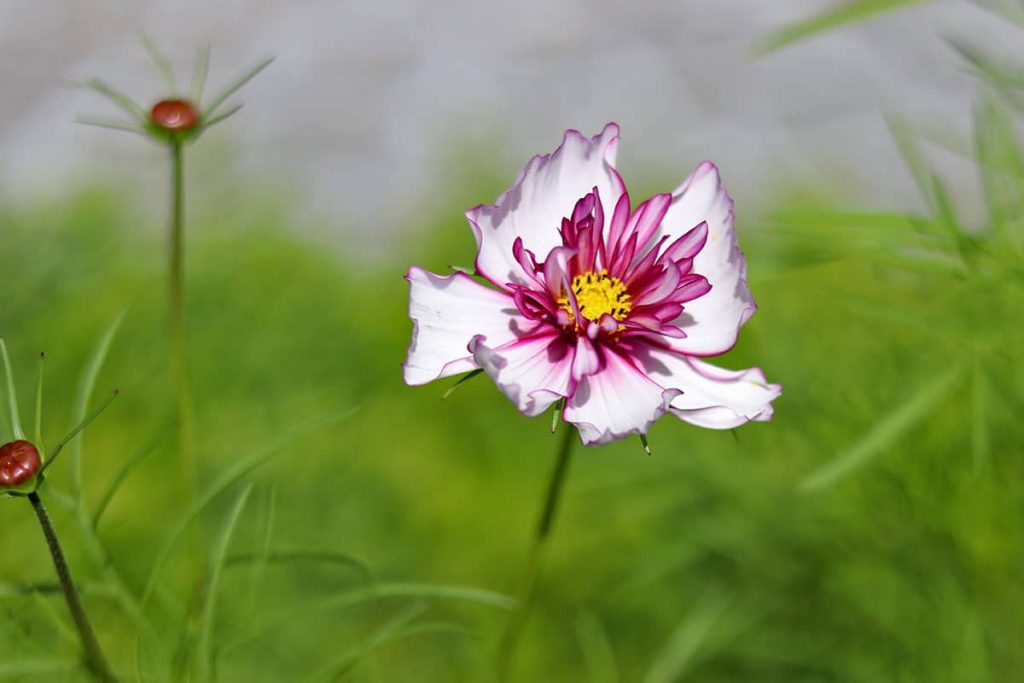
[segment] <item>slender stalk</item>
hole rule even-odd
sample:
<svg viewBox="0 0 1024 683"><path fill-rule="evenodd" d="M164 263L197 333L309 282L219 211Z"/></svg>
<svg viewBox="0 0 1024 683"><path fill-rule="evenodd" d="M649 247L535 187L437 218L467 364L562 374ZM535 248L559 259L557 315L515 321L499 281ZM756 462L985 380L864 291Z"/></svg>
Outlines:
<svg viewBox="0 0 1024 683"><path fill-rule="evenodd" d="M169 145L171 152L171 190L172 194L169 257L169 298L172 356L172 366L174 371L179 429L178 440L179 456L183 489L194 499L196 468L194 452L194 416L192 404L188 357L185 308L184 201L184 170L183 147L181 140L172 139Z"/></svg>
<svg viewBox="0 0 1024 683"><path fill-rule="evenodd" d="M537 579L545 548L550 537L570 464L575 431L571 425L566 424L537 525L522 577L517 605L510 616L508 624L499 647L497 664L498 680L502 683L508 679L510 667L531 607Z"/></svg>
<svg viewBox="0 0 1024 683"><path fill-rule="evenodd" d="M73 580L54 528L43 502L35 491L27 495L42 528L66 601L79 635L85 655L87 667L98 681L111 682L117 680L108 664L86 614Z"/></svg>

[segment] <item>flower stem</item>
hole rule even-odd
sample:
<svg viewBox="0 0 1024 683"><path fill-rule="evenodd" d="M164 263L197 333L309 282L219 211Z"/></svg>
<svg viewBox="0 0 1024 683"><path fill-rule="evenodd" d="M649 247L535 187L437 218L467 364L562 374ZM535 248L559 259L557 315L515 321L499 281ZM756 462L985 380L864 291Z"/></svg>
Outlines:
<svg viewBox="0 0 1024 683"><path fill-rule="evenodd" d="M181 140L172 139L169 145L171 152L171 189L172 193L169 256L169 299L172 357L175 381L179 431L178 435L179 463L184 490L194 499L196 468L193 448L194 444L194 417L192 404L187 345L184 285L185 281L184 228L184 170L183 147Z"/></svg>
<svg viewBox="0 0 1024 683"><path fill-rule="evenodd" d="M537 578L544 551L552 530L570 464L575 430L567 423L559 448L554 468L551 475L533 540L522 577L517 604L511 615L499 648L497 665L499 682L507 681L513 657L515 653L531 607Z"/></svg>
<svg viewBox="0 0 1024 683"><path fill-rule="evenodd" d="M67 604L80 637L88 668L98 681L111 682L117 680L108 664L86 614L73 580L54 528L46 509L37 492L31 492L28 497L42 528Z"/></svg>

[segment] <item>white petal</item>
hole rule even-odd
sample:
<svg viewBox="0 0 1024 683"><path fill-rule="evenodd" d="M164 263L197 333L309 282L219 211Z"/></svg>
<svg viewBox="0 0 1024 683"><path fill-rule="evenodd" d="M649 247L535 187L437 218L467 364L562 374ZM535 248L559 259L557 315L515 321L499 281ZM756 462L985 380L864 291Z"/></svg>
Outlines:
<svg viewBox="0 0 1024 683"><path fill-rule="evenodd" d="M439 276L415 267L410 269L406 277L411 286L410 292L409 315L414 324L413 337L403 369L404 379L407 384L414 385L424 384L438 378L466 372L478 367L467 347L475 336L483 336L496 346L515 338L514 327L525 321L507 294L484 286L462 273L446 276Z"/></svg>
<svg viewBox="0 0 1024 683"><path fill-rule="evenodd" d="M639 367L662 386L679 389L682 393L672 401L670 411L682 419L702 427L721 429L733 428L749 421L766 421L771 418L773 410L771 402L781 394L781 386L767 383L761 369L755 368L739 371L726 370L687 356L651 346L635 348L634 359Z"/></svg>
<svg viewBox="0 0 1024 683"><path fill-rule="evenodd" d="M558 399L568 395L573 354L571 346L557 330L549 329L494 348L488 345L489 340L479 338L471 343L475 360L487 373L506 396L526 415L535 416L545 411Z"/></svg>
<svg viewBox="0 0 1024 683"><path fill-rule="evenodd" d="M646 376L629 361L616 353L604 350L604 367L595 374L585 377L579 384L567 403L564 414L566 420L576 425L584 444L604 443L618 439L630 434L642 434L665 412L673 398L680 393L676 390L664 388Z"/></svg>
<svg viewBox="0 0 1024 683"><path fill-rule="evenodd" d="M478 250L476 265L478 272L500 287L509 282L524 283L527 277L511 252L516 237L522 237L525 247L541 258L562 243L559 231L562 218L570 216L577 201L597 187L599 191L606 218L610 218L616 203L625 188L614 167L619 130L615 124L608 124L600 134L590 139L573 130L566 132L561 146L553 154L534 157L521 172L514 185L498 199L495 206L483 205L473 208L466 213L477 240Z"/></svg>
<svg viewBox="0 0 1024 683"><path fill-rule="evenodd" d="M705 276L711 285L711 291L699 298L686 304L682 317L674 323L685 331L687 338L671 341L674 349L693 355L716 355L725 352L735 344L739 329L754 313L756 306L747 285L745 259L737 244L734 226L733 202L722 185L718 169L709 162L703 162L673 195L673 200L661 227L676 240L703 221L707 221L708 237L704 247L694 260L692 272Z"/></svg>

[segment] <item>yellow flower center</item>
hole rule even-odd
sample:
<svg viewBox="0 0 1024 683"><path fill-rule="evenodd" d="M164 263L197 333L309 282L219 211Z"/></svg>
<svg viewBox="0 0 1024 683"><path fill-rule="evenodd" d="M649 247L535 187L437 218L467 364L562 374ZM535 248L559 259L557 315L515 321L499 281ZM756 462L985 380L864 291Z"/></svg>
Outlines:
<svg viewBox="0 0 1024 683"><path fill-rule="evenodd" d="M631 309L630 297L624 284L618 278L609 276L605 269L598 272L589 272L575 276L571 285L581 314L584 318L597 322L605 314L609 314L616 320L621 321L625 319ZM575 318L571 303L567 295L558 299L557 303L570 314L570 320Z"/></svg>

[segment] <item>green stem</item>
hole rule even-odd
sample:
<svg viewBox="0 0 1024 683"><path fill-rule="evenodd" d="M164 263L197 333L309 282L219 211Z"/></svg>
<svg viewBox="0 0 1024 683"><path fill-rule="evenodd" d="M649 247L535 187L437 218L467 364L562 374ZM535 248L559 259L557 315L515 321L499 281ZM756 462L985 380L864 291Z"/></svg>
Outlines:
<svg viewBox="0 0 1024 683"><path fill-rule="evenodd" d="M549 481L547 491L523 574L516 607L510 616L508 624L499 648L497 664L498 680L502 682L508 680L509 670L531 607L538 574L546 545L552 530L570 464L575 432L571 425L566 424L560 445L556 462Z"/></svg>
<svg viewBox="0 0 1024 683"><path fill-rule="evenodd" d="M179 429L178 439L180 467L184 490L194 498L196 471L194 452L194 416L192 404L188 357L185 306L184 201L184 163L182 141L175 139L170 142L172 179L171 229L169 249L169 298L171 337Z"/></svg>
<svg viewBox="0 0 1024 683"><path fill-rule="evenodd" d="M109 666L94 632L91 626L72 578L64 555L51 520L42 501L35 491L27 495L42 528L69 609L78 632L85 655L87 667L98 681L109 682L118 680Z"/></svg>

